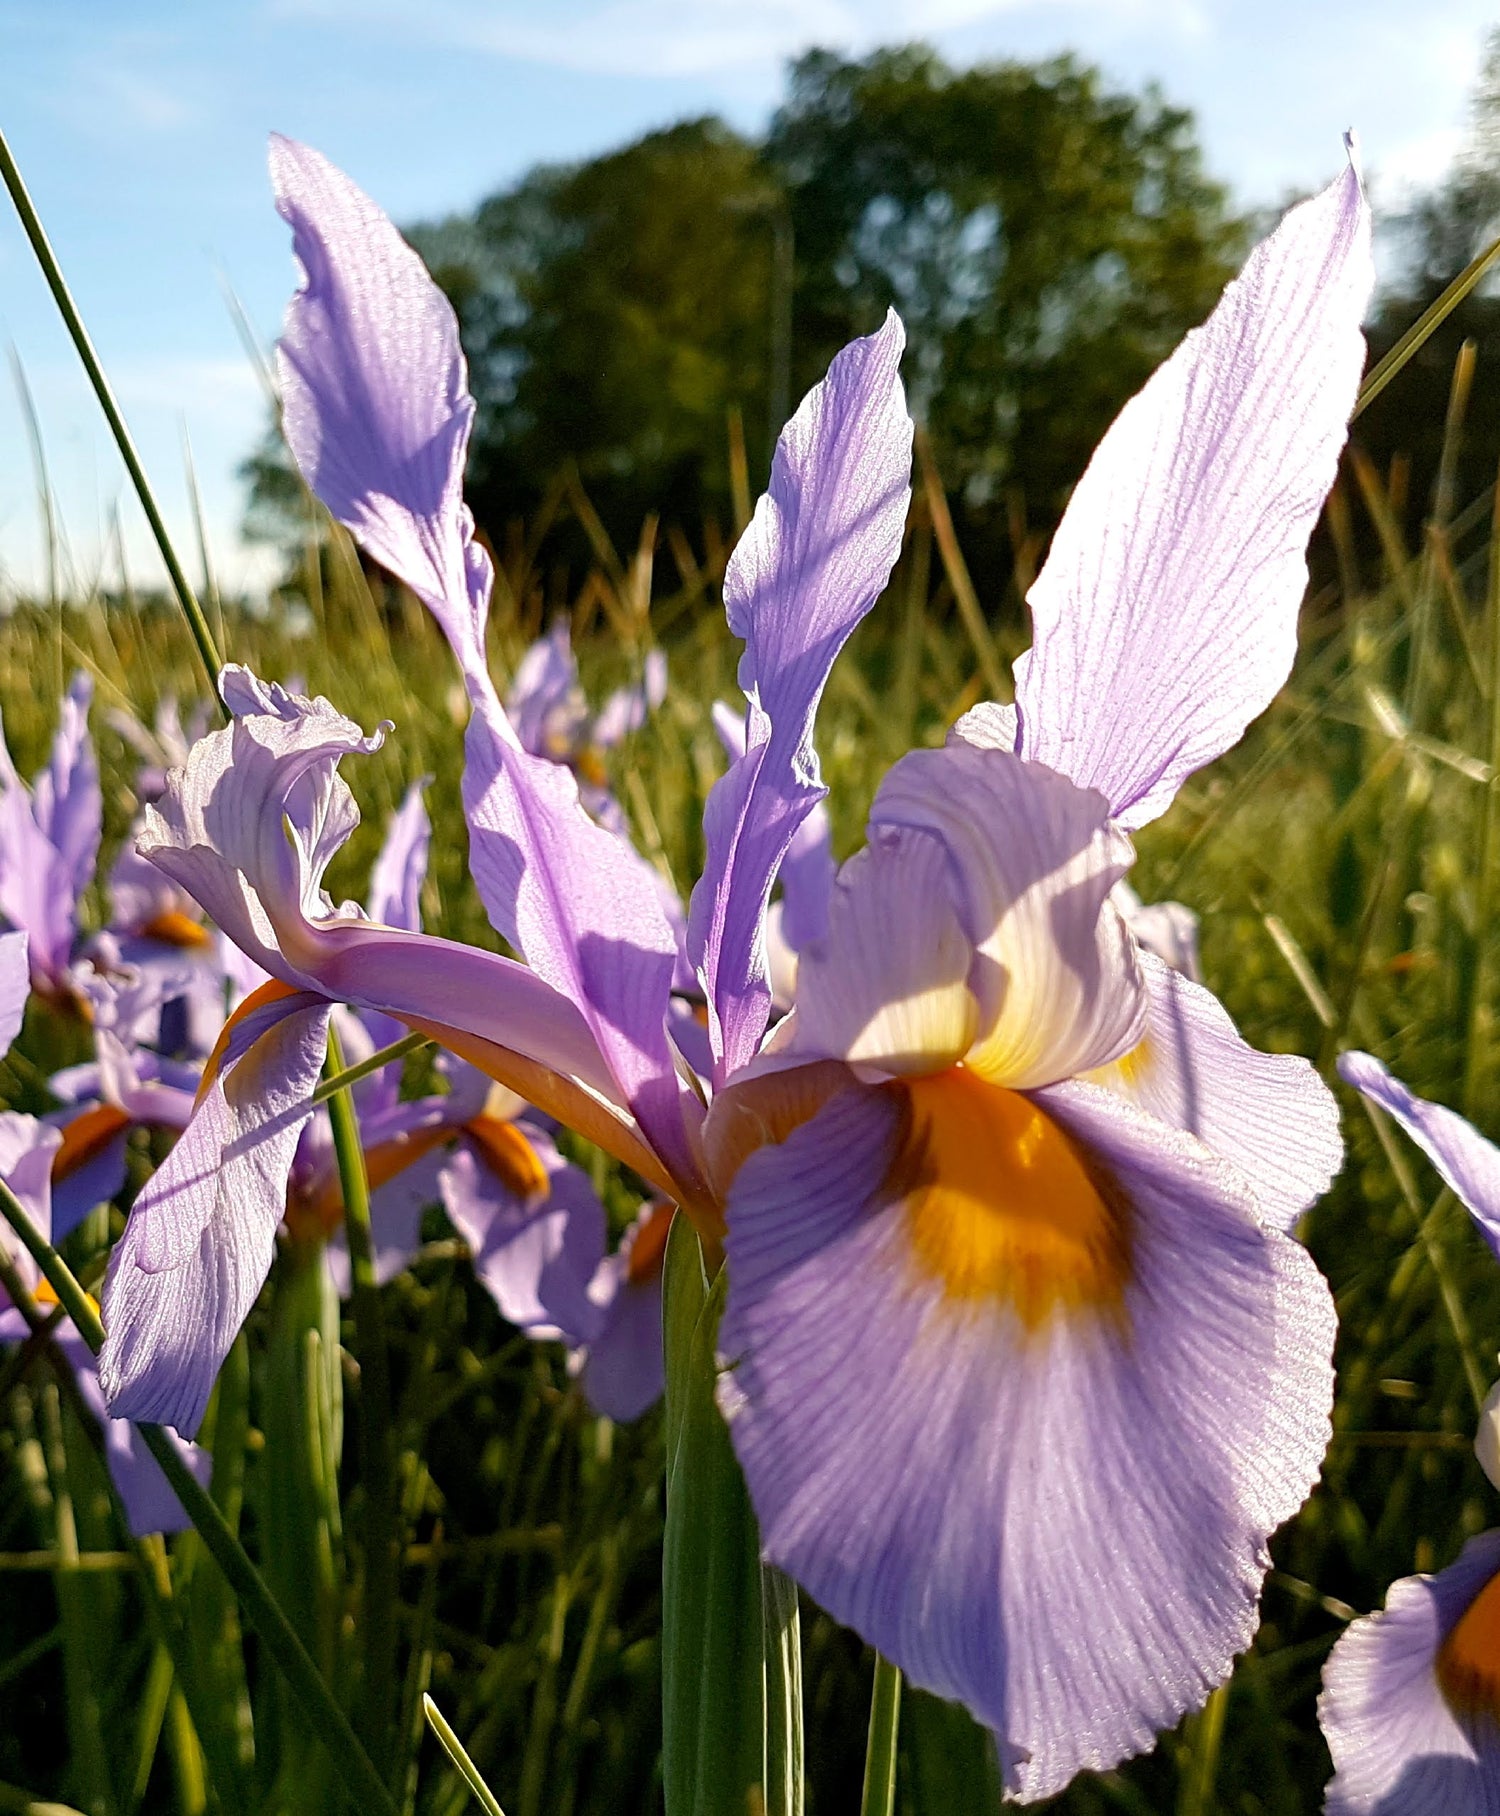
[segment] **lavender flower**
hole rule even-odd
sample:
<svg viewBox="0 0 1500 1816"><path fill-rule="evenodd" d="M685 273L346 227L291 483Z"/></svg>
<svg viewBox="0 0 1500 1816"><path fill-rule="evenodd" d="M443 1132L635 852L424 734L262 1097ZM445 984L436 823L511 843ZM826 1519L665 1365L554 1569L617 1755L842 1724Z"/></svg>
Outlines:
<svg viewBox="0 0 1500 1816"><path fill-rule="evenodd" d="M908 511L911 428L899 383L900 321L845 349L784 431L765 496L725 575L729 623L745 640L746 746L711 794L687 946L707 1003L715 1095L709 1110L679 1064L671 1032L675 942L659 893L635 856L584 813L573 774L530 753L501 706L483 656L490 569L460 498L471 411L452 313L388 221L347 179L307 149L276 141L272 172L305 274L279 354L287 434L303 474L337 518L435 613L461 665L471 704L463 788L473 873L494 925L526 965L372 922L323 895L320 877L355 818L337 763L378 743L333 709L225 671L234 725L197 746L150 821L141 848L279 981L236 1022L206 1106L132 1217L106 1284L106 1381L116 1402L191 1421L263 1260L261 1198L285 1176L282 1134L300 1124L327 1002L344 1000L419 1028L630 1165L728 1250L721 1398L771 1558L926 1687L960 1698L998 1733L1008 1786L1032 1798L1140 1749L1221 1681L1252 1634L1269 1533L1306 1497L1329 1433L1333 1303L1290 1228L1339 1164L1336 1111L1310 1066L1248 1049L1212 995L1140 948L1109 898L1133 858L1126 830L1163 812L1183 778L1233 744L1286 678L1309 534L1333 475L1363 356L1358 324L1371 285L1368 212L1353 172L1290 215L1199 329L1120 416L1080 484L1031 599L1037 642L1018 667L1018 706L971 713L944 749L904 757L878 791L867 848L845 865L827 902L828 932L801 949L795 1008L763 1047L772 1007L764 926L777 872L822 798L812 724L832 660L887 583ZM225 1290L224 1247L256 1260ZM226 1184L225 1149L256 1172Z"/></svg>

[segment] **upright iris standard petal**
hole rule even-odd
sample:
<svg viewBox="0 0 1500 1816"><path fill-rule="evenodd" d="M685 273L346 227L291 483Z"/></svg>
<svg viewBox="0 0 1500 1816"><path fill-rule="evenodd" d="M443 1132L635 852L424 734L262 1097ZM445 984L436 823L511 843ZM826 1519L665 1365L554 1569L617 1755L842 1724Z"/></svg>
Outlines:
<svg viewBox="0 0 1500 1816"><path fill-rule="evenodd" d="M1434 1576L1403 1579L1392 1586L1383 1612L1354 1622L1335 1646L1325 1668L1319 1716L1336 1769L1324 1803L1328 1816L1495 1816L1500 1810L1500 1531L1489 1531L1471 1540L1456 1563Z"/></svg>
<svg viewBox="0 0 1500 1816"><path fill-rule="evenodd" d="M1146 999L1137 949L1108 896L1134 856L1128 839L1111 824L1103 797L1005 751L954 744L941 750L913 752L895 764L882 783L871 811L871 829L905 828L935 837L948 851L954 903L975 953L969 983L979 1005L979 1036L967 1062L1012 1089L1044 1085L1106 1063L1134 1045L1143 1027Z"/></svg>
<svg viewBox="0 0 1500 1816"><path fill-rule="evenodd" d="M1073 494L1044 568L1028 596L1036 640L1016 666L1021 753L1104 793L1121 824L1137 827L1164 812L1185 777L1232 746L1285 681L1293 660L1308 538L1334 477L1365 354L1359 325L1373 287L1369 211L1353 168L1321 194L1295 209L1251 258L1213 313L1119 414Z"/></svg>
<svg viewBox="0 0 1500 1816"><path fill-rule="evenodd" d="M326 1053L328 1005L318 998L280 988L230 1028L226 1052L188 1128L135 1202L124 1233L112 1253L101 1302L107 1337L99 1359L100 1382L113 1415L171 1425L190 1438L197 1429L219 1368L271 1268L275 1232L285 1210L288 1176Z"/></svg>
<svg viewBox="0 0 1500 1816"><path fill-rule="evenodd" d="M1254 1183L1257 1199L1269 1221L1287 1231L1328 1187L1343 1161L1337 1102L1309 1062L1298 1056L1262 1053L1245 1043L1215 996L1149 952L1141 955L1149 1002L1143 1039L1117 1062L1093 1075L1098 1082L1123 1094L1168 1125L1192 1133Z"/></svg>
<svg viewBox="0 0 1500 1816"><path fill-rule="evenodd" d="M706 994L720 1079L752 1058L766 1028L770 1006L763 928L770 891L794 833L824 793L812 736L815 713L833 661L855 626L876 602L899 552L910 496L911 425L898 373L905 333L893 312L878 333L845 347L784 430L775 453L770 485L726 570L724 589L730 628L746 641L738 678L750 705L745 753L713 788L705 813L706 866L689 907L688 951Z"/></svg>
<svg viewBox="0 0 1500 1816"><path fill-rule="evenodd" d="M477 570L487 570L487 558L472 544L472 523L462 501L463 468L473 411L453 312L386 215L334 165L305 145L274 134L269 159L278 210L294 231L294 250L305 278L288 311L276 358L286 440L310 488L380 564L404 582L435 611L466 599ZM474 636L474 623L459 611L454 629ZM482 618L477 627L482 662Z"/></svg>
<svg viewBox="0 0 1500 1816"><path fill-rule="evenodd" d="M1269 1534L1303 1502L1330 1432L1332 1301L1305 1250L1262 1224L1247 1186L1202 1147L1097 1088L1072 1083L1027 1100L959 1071L922 1081L845 1089L785 1141L750 1156L731 1187L721 1401L755 1504L767 1555L920 1685L961 1700L998 1734L1008 1787L1027 1800L1055 1793L1082 1767L1108 1768L1201 1702L1252 1638Z"/></svg>
<svg viewBox="0 0 1500 1816"><path fill-rule="evenodd" d="M492 572L461 498L462 463L474 411L452 309L386 217L346 176L306 148L278 138L271 149L278 208L292 225L305 280L288 313L280 362L289 443L309 485L373 556L413 589L437 618L457 656L471 701L463 791L471 839L471 869L492 922L541 977L572 1001L588 1023L621 1094L661 1153L695 1192L697 1100L678 1079L665 1025L678 947L653 872L624 842L588 819L569 770L524 751L490 679L483 645Z"/></svg>
<svg viewBox="0 0 1500 1816"><path fill-rule="evenodd" d="M1429 1156L1444 1181L1465 1205L1492 1251L1500 1258L1500 1150L1456 1112L1416 1096L1373 1055L1351 1050L1339 1056L1338 1069L1343 1079L1392 1117Z"/></svg>

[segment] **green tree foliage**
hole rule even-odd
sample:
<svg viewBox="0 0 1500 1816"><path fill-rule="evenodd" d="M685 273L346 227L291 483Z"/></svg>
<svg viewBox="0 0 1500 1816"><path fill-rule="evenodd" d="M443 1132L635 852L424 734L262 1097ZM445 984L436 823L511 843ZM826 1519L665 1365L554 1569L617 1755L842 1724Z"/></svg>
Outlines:
<svg viewBox="0 0 1500 1816"><path fill-rule="evenodd" d="M1190 116L1148 89L1140 96L1111 92L1098 72L1068 57L1043 64L997 63L956 73L928 50L910 47L851 63L818 51L793 66L789 98L773 120L765 155L786 186L798 245L795 332L797 380L808 383L840 343L876 325L888 302L900 308L912 340L907 379L918 416L927 420L944 476L973 523L1014 492L1044 524L1051 522L1108 420L1184 333L1210 310L1241 249L1241 225L1228 215L1224 192L1204 177Z"/></svg>

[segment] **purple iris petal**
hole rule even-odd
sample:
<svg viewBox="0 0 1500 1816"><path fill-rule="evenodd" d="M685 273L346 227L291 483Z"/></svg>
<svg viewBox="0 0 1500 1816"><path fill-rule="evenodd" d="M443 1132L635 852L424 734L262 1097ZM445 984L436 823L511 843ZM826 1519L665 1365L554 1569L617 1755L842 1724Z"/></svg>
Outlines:
<svg viewBox="0 0 1500 1816"><path fill-rule="evenodd" d="M689 908L688 952L707 995L719 1080L749 1062L764 1035L771 1004L763 930L772 885L796 830L824 794L812 733L816 710L832 664L849 635L879 597L899 552L910 498L911 425L898 372L905 332L893 311L879 332L844 347L784 430L776 448L770 486L729 562L723 587L730 629L746 642L738 677L749 704L745 754L712 789L704 816L706 863Z"/></svg>
<svg viewBox="0 0 1500 1816"><path fill-rule="evenodd" d="M100 1382L112 1414L171 1425L188 1437L196 1432L217 1372L270 1269L276 1230L285 1209L288 1176L326 1053L328 1003L299 992L278 998L247 1015L234 1029L222 1067L176 1146L137 1199L110 1262L101 1302L107 1336L100 1358Z"/></svg>
<svg viewBox="0 0 1500 1816"><path fill-rule="evenodd" d="M490 1167L479 1144L462 1142L442 1172L441 1185L444 1209L472 1251L475 1273L507 1320L534 1336L586 1344L600 1328L600 1314L589 1295L589 1286L604 1253L606 1231L605 1212L586 1173L563 1160L551 1140L529 1123L521 1129L544 1164L548 1182L546 1195L536 1202L521 1197Z"/></svg>
<svg viewBox="0 0 1500 1816"><path fill-rule="evenodd" d="M371 879L366 905L371 921L413 932L421 932L420 895L427 871L431 829L423 797L424 782L412 783L398 811L392 816ZM387 1067L369 1080L361 1109L378 1110L395 1103L399 1095L401 1067ZM366 1010L361 1017L374 1051L400 1040L406 1031L401 1024L377 1011Z"/></svg>
<svg viewBox="0 0 1500 1816"><path fill-rule="evenodd" d="M71 1364L82 1399L100 1423L104 1438L106 1465L124 1511L129 1532L136 1537L154 1533L172 1533L189 1529L192 1523L160 1468L130 1421L109 1416L99 1382L96 1361L86 1344L68 1326L58 1339ZM212 1473L212 1455L198 1446L170 1436L181 1459L200 1484L206 1487Z"/></svg>
<svg viewBox="0 0 1500 1816"><path fill-rule="evenodd" d="M1418 1097L1370 1054L1351 1050L1340 1055L1337 1064L1342 1078L1392 1117L1429 1156L1443 1180L1465 1205L1494 1254L1500 1259L1500 1150L1456 1112Z"/></svg>
<svg viewBox="0 0 1500 1816"><path fill-rule="evenodd" d="M75 902L93 879L102 829L102 798L95 755L89 738L88 715L94 684L86 672L78 672L63 700L49 765L35 780L33 802L37 826L58 853L62 874L67 878Z"/></svg>
<svg viewBox="0 0 1500 1816"><path fill-rule="evenodd" d="M19 1034L24 1018L30 987L27 931L22 929L0 935L0 1052L7 1051Z"/></svg>
<svg viewBox="0 0 1500 1816"><path fill-rule="evenodd" d="M464 601L481 570L488 590L488 560L472 543L472 521L462 502L462 472L473 413L454 313L388 219L347 177L313 149L273 134L269 160L278 211L291 227L304 281L289 307L276 358L286 439L310 488L375 558L438 612L448 601Z"/></svg>
<svg viewBox="0 0 1500 1816"><path fill-rule="evenodd" d="M1327 1188L1343 1161L1337 1102L1309 1062L1301 1057L1261 1053L1243 1041L1219 1001L1209 992L1147 952L1142 961L1148 987L1148 1018L1142 1043L1106 1081L1166 1124L1194 1134L1248 1178L1269 1221L1287 1231Z"/></svg>
<svg viewBox="0 0 1500 1816"><path fill-rule="evenodd" d="M665 700L668 684L667 658L664 651L653 649L645 656L641 681L636 685L616 690L606 700L591 728L591 742L599 749L609 749L643 726L650 712L657 710Z"/></svg>
<svg viewBox="0 0 1500 1816"><path fill-rule="evenodd" d="M1488 1531L1469 1541L1458 1561L1436 1575L1403 1579L1391 1586L1383 1612L1354 1622L1336 1645L1325 1668L1319 1716L1336 1770L1325 1801L1326 1816L1495 1816L1500 1809L1500 1725L1488 1711L1466 1718L1454 1712L1441 1691L1435 1671L1437 1648L1475 1598L1500 1571L1500 1531Z"/></svg>
<svg viewBox="0 0 1500 1816"><path fill-rule="evenodd" d="M662 1260L665 1250L657 1219L671 1215L658 1204L647 1204L636 1218L617 1252L601 1261L589 1291L601 1314L598 1331L575 1359L584 1395L597 1413L624 1424L642 1416L663 1396L665 1380L662 1316ZM652 1244L651 1264L641 1267L633 1261L637 1242L644 1236Z"/></svg>
<svg viewBox="0 0 1500 1816"><path fill-rule="evenodd" d="M1122 824L1137 827L1164 812L1185 777L1232 746L1285 681L1295 653L1297 611L1306 585L1306 543L1333 480L1365 354L1359 327L1373 284L1369 211L1353 169L1292 213L1256 251L1204 326L1192 334L1116 419L1075 490L1043 570L1028 596L1036 641L1016 665L1021 753L1102 791Z"/></svg>
<svg viewBox="0 0 1500 1816"><path fill-rule="evenodd" d="M926 1687L961 1700L998 1733L1007 1787L1026 1800L1057 1792L1081 1767L1104 1768L1141 1749L1224 1679L1253 1634L1270 1533L1299 1507L1316 1478L1329 1433L1334 1315L1330 1294L1303 1248L1262 1224L1249 1190L1192 1138L1166 1129L1106 1092L1075 1082L1035 1096L1130 1204L1130 1261L1119 1308L1065 1304L1031 1329L1001 1295L952 1293L917 1262L905 1205L889 1182L904 1130L900 1099L890 1088L847 1088L782 1144L752 1153L732 1185L728 1206L729 1295L721 1333L721 1402L756 1508L765 1551L830 1611Z"/></svg>
<svg viewBox="0 0 1500 1816"><path fill-rule="evenodd" d="M691 1188L697 1175L685 1118L696 1120L697 1101L676 1076L664 1027L677 950L650 867L584 813L572 774L524 751L490 679L483 644L492 568L472 538L472 520L462 501L461 471L473 410L453 310L390 222L350 180L310 149L277 137L270 154L278 208L291 225L305 280L289 310L278 359L288 442L309 485L370 554L412 588L433 611L459 659L473 708L467 735L463 794L471 835L471 869L495 929L583 1013L622 1095L664 1158Z"/></svg>
<svg viewBox="0 0 1500 1816"><path fill-rule="evenodd" d="M559 615L548 632L528 646L517 666L504 705L521 744L531 754L560 758L570 745L574 734L586 719L587 709L582 693L567 619ZM556 729L563 731L561 751L548 750L549 731Z"/></svg>

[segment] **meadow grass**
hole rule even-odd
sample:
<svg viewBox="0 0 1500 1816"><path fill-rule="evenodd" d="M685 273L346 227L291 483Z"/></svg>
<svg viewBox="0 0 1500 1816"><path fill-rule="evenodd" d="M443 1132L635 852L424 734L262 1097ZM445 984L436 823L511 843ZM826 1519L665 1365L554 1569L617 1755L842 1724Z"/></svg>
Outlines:
<svg viewBox="0 0 1500 1816"><path fill-rule="evenodd" d="M1141 833L1134 883L1146 900L1175 895L1202 914L1205 977L1256 1046L1314 1056L1329 1076L1341 1046L1370 1045L1418 1089L1498 1129L1495 759L1500 753L1500 556L1489 495L1458 511L1442 496L1417 548L1403 547L1392 484L1353 457L1329 515L1328 582L1310 594L1293 682L1235 752L1187 785L1167 818ZM662 1443L659 1413L625 1428L592 1417L555 1347L531 1343L502 1323L436 1209L422 1254L382 1295L391 1353L400 1721L377 1744L403 1809L458 1816L471 1792L423 1722L429 1692L510 1816L579 1816L659 1808ZM1378 1604L1394 1578L1445 1564L1496 1512L1469 1442L1500 1342L1500 1271L1419 1156L1338 1085L1349 1160L1303 1232L1336 1291L1341 1323L1336 1431L1318 1490L1276 1540L1260 1635L1228 1687L1142 1761L1074 1783L1057 1809L1269 1813L1317 1810L1329 1767L1313 1714L1322 1662L1348 1619ZM85 1427L39 1354L0 1356L0 1809L298 1811L342 1807L318 1737L243 1622L196 1534L130 1547ZM315 1259L287 1244L210 1409L214 1493L343 1702L358 1711L367 1663L358 1344ZM329 878L333 895L360 897L385 821L410 780L428 774L435 833L424 907L429 930L494 944L467 871L459 794L464 701L446 647L416 602L364 575L343 533L322 528L305 561L306 612L261 617L220 607L214 630L226 655L394 729L380 753L345 766L365 819ZM668 651L672 681L664 704L614 758L612 779L642 848L684 892L699 871L702 802L723 761L708 709L733 695L738 650L718 610L724 541L693 548L648 526L638 551L620 557L598 530L596 568L573 590L535 567L536 536L501 539L490 653L502 678L554 609L568 609L591 698L633 675L653 643ZM903 555L886 594L834 671L817 728L838 853L854 850L879 776L907 748L936 741L1026 640L1017 586L981 613L934 487L919 489ZM76 666L94 673L109 859L134 815L133 764L104 710L200 696L202 672L180 615L118 589L62 607L17 606L0 627L0 706L21 773L42 763L61 691ZM858 1808L872 1661L864 1647L808 1607L803 1611L810 1812L827 1816ZM994 1808L997 1778L984 1738L961 1711L909 1692L901 1718L896 1809L921 1816ZM45 1074L89 1052L84 1026L33 1016L2 1081L11 1107L45 1109ZM639 1200L618 1168L574 1143L621 1228ZM84 1281L96 1279L111 1228L98 1212L67 1248ZM150 1611L165 1602L184 1622L195 1669L185 1686Z"/></svg>

